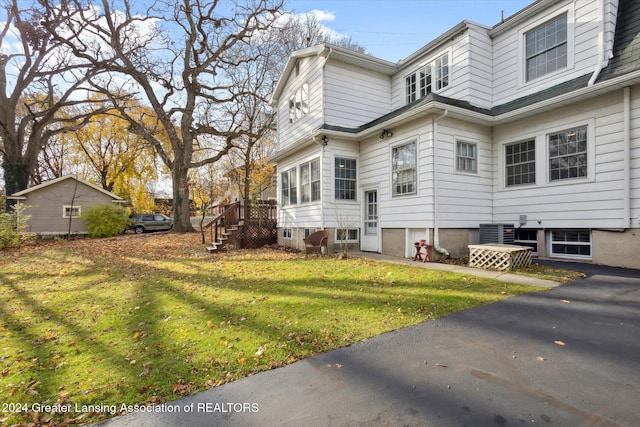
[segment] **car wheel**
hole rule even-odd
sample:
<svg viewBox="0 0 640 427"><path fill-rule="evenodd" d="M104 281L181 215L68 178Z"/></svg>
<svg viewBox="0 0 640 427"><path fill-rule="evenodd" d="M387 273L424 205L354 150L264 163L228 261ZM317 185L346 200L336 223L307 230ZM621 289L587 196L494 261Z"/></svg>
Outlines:
<svg viewBox="0 0 640 427"><path fill-rule="evenodd" d="M145 230L143 226L139 225L135 227L134 226L134 231L136 234L140 234L144 233Z"/></svg>

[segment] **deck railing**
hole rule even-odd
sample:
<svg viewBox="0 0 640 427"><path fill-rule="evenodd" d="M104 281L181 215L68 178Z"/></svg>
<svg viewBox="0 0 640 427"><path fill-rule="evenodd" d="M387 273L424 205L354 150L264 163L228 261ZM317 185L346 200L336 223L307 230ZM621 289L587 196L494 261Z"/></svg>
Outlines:
<svg viewBox="0 0 640 427"><path fill-rule="evenodd" d="M222 236L230 237L234 245L243 248L254 248L277 242L277 206L275 200L256 200L247 202L244 200L216 207L220 213L211 220L204 228L210 228L210 239L213 244L222 241ZM235 232L231 233L232 228Z"/></svg>

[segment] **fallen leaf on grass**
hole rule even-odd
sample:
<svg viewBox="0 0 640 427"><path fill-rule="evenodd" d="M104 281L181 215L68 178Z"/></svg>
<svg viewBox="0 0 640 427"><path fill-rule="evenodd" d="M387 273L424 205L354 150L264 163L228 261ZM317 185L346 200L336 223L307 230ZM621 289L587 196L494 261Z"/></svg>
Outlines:
<svg viewBox="0 0 640 427"><path fill-rule="evenodd" d="M559 340L555 340L557 341L554 341L554 343L560 346L564 346L567 344L564 342Z"/></svg>

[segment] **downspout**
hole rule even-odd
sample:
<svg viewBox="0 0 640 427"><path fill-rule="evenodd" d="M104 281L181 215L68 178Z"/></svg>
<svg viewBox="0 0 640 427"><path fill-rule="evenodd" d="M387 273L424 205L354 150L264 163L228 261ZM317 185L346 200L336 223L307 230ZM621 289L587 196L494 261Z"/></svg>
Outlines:
<svg viewBox="0 0 640 427"><path fill-rule="evenodd" d="M446 256L450 255L448 251L440 246L439 237L438 214L438 201L439 193L438 176L437 169L438 171L437 149L436 145L438 140L438 122L448 115L448 110L445 110L438 118L432 118L433 136L432 148L433 164L433 204L434 236L433 248L438 252Z"/></svg>
<svg viewBox="0 0 640 427"><path fill-rule="evenodd" d="M623 159L624 163L623 168L624 189L623 216L623 228L631 227L631 165L630 142L631 116L631 102L630 87L625 87L623 90L624 97L623 98Z"/></svg>
<svg viewBox="0 0 640 427"><path fill-rule="evenodd" d="M605 18L606 10L605 2L601 0L601 11L600 28L598 40L599 44L599 51L598 60L596 66L592 75L588 83L588 87L594 85L601 72L608 64L608 62L612 55L607 53L607 44L605 38Z"/></svg>
<svg viewBox="0 0 640 427"><path fill-rule="evenodd" d="M317 144L321 146L320 157L320 174L321 184L323 178L324 160L325 148L327 144L326 139L322 141L322 137L319 141L317 135L312 137L312 140ZM320 202L321 210L321 229L324 230L325 228L325 205L324 198L321 193L321 203ZM321 191L322 193L323 189L321 186ZM327 138L324 135L323 138Z"/></svg>

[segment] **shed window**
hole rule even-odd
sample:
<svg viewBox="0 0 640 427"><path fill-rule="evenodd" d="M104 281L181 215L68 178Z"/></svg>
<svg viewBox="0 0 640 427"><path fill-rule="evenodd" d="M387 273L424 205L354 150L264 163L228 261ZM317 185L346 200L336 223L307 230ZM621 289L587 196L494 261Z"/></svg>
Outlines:
<svg viewBox="0 0 640 427"><path fill-rule="evenodd" d="M76 206L66 205L64 206L63 207L63 218L79 218L81 215L81 206Z"/></svg>

